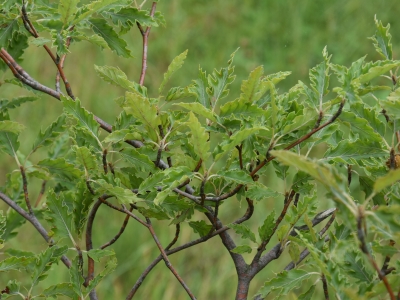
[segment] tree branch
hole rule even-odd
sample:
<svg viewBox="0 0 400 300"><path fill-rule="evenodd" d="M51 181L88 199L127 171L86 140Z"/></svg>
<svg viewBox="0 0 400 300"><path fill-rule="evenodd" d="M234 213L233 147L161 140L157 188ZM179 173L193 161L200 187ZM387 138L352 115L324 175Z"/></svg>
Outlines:
<svg viewBox="0 0 400 300"><path fill-rule="evenodd" d="M35 229L36 229L49 245L53 245L54 241L50 238L47 232L42 225L37 219L34 215L30 215L15 202L8 197L4 193L0 192L0 199L1 199L9 206L13 209L19 214L33 225ZM71 262L64 254L61 258L61 260L69 269L71 266Z"/></svg>
<svg viewBox="0 0 400 300"><path fill-rule="evenodd" d="M127 215L126 216L122 225L118 233L108 242L104 244L99 248L102 249L106 249L104 248L108 247L117 241L124 231L129 221L130 217L131 216ZM131 207L130 210L131 212L133 209L133 207Z"/></svg>
<svg viewBox="0 0 400 300"><path fill-rule="evenodd" d="M141 71L139 82L140 85L143 86L145 78L147 67L147 62L148 42L148 38L150 33L151 27L149 26L145 31L142 27L139 22L136 22L137 25L141 33L143 42L142 66ZM157 3L153 2L150 13L150 16L153 17L156 9Z"/></svg>
<svg viewBox="0 0 400 300"><path fill-rule="evenodd" d="M178 252L196 245L202 243L231 228L224 226L220 228L208 235L182 245L167 251L165 251L167 255L171 255ZM126 300L131 300L147 276L156 265L162 260L162 256L160 254L145 270L138 279L128 295L127 294ZM253 214L254 210L254 206L252 201L247 201L248 207L244 215L240 218L233 222L233 224L239 224L244 222L250 218Z"/></svg>

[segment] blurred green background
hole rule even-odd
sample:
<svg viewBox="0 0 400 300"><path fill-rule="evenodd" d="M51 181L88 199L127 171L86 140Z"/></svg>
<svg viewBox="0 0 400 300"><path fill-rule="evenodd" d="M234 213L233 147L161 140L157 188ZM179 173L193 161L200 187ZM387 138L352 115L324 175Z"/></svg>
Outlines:
<svg viewBox="0 0 400 300"><path fill-rule="evenodd" d="M163 0L156 8L165 15L167 27L152 28L149 41L148 68L145 84L148 88L150 96L157 96L157 89L171 60L185 50L189 49L188 57L182 69L174 75L170 86L185 86L197 77L199 64L207 72L225 66L230 54L239 46L234 62L237 79L231 86L230 99L236 98L240 92L240 84L256 66L263 65L267 74L282 71L292 71L292 75L278 86L282 92L301 80L308 83L308 70L322 60L322 50L326 44L334 63L348 65L353 61L367 54L367 60L380 59L367 38L375 33L374 14L385 24L390 23L393 39L394 59L400 44L400 23L398 15L398 0L338 0L334 1L314 0L293 1L285 0L235 0L227 1ZM141 61L141 37L137 28L124 36L136 58L130 59L120 58L110 51L102 51L85 42L71 45L71 53L65 62L65 73L71 84L75 95L79 97L86 108L105 120L111 123L120 110L112 100L123 94L122 90L101 81L94 72L93 64L117 66L128 74L129 79L139 81ZM236 287L236 278L233 264L218 237L206 243L171 256L171 261L198 299L234 299ZM140 274L159 253L147 231L131 221L123 237L111 247L116 251L119 263L117 270L104 281L98 289L99 299L124 299ZM44 95L40 100L11 111L11 118L28 126L20 137L22 154L28 152L40 128L46 128L63 111L59 102ZM161 262L147 278L137 294L136 299L187 299L187 295L166 267ZM33 47L25 53L22 65L28 73L42 83L54 87L55 68L44 50ZM95 246L99 246L115 235L124 220L122 215L101 207L95 222ZM19 236L6 242L6 249L10 247L38 251L45 248L40 236L28 225L24 225ZM272 263L256 277L252 283L250 295L254 294L263 282L281 270L290 259L284 254L280 260ZM271 209L281 206L271 201L257 204L254 218L248 224L253 228L257 228ZM165 222L156 222L156 231L164 246L174 237L174 229ZM0 98L9 98L29 94L16 86L0 85ZM17 166L4 154L0 154L0 185L5 183L5 174ZM61 282L67 275L64 265L55 266L45 286ZM227 224L244 212L245 208L232 201L237 206L221 212L222 218ZM184 224L178 245L198 237ZM0 288L11 278L0 274ZM10 72L0 73L0 81L12 77ZM39 188L31 185L32 197L36 196ZM26 274L14 273L22 282ZM31 159L37 161L42 157L38 154ZM0 202L0 208L5 209L4 205Z"/></svg>

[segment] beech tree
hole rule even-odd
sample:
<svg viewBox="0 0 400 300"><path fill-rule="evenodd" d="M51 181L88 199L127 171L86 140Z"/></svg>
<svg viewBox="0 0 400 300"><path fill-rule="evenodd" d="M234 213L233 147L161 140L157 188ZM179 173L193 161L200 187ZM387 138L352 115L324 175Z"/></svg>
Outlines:
<svg viewBox="0 0 400 300"><path fill-rule="evenodd" d="M7 180L0 190L0 199L9 207L0 213L0 234L2 247L12 237L18 238L18 228L27 221L39 232L33 239L43 239L48 249L39 253L30 252L29 247L6 252L9 256L0 262L0 272L24 270L27 280L21 283L13 279L0 283L2 300L17 295L24 299L68 297L74 299L98 299L96 288L118 265L112 245L116 240L126 238L124 230L129 220L140 223L160 253L126 293L126 299L132 299L145 279L159 262L163 261L190 298L196 299L186 279L179 275L169 259L171 254L185 255L185 249L204 243L223 243L237 273L236 299L248 299L251 280L272 262L283 256L290 256L292 262L262 285L254 299L286 296L302 287L304 292L297 299L311 299L317 286L321 287L326 299L398 299L400 282L399 270L400 192L398 181L400 177L400 92L397 73L400 62L393 59L390 29L375 18L376 32L370 39L383 60L368 61L363 57L348 66L335 64L326 47L322 50L321 63L309 70L309 82L300 82L283 93L275 87L291 73L264 74L263 66L256 67L241 84L241 94L229 95L229 87L234 80L234 51L226 65L208 74L200 68L196 79L186 87L169 87L169 80L184 63L188 50L175 57L166 71L155 97L149 96L145 81L151 30L165 22L155 3L148 4L122 0L93 1L84 5L75 0L61 0L57 4L46 0L25 2L6 0L0 8L0 55L2 72L15 76L4 81L26 90L27 96L0 100L0 151L14 158L16 171L7 174ZM130 30L139 30L142 37L142 65L138 83L130 79L117 66L93 66L101 79L127 91L114 101L122 109L111 125L85 109L78 95L74 95L74 83L63 69L76 43L86 41L126 58L132 57L123 36ZM10 119L8 111L41 98L45 94L53 96L63 108L63 113L43 132L38 124L26 123L30 127L36 127L39 133L29 153L19 151L19 135L26 127ZM20 60L27 47L44 47L43 54L54 67L56 87L45 86L26 72ZM101 230L93 224L100 205L120 212L122 226L113 239L95 247L91 237ZM46 277L51 276L52 264L60 262L69 270L71 280L46 287ZM252 217L256 202L273 202L274 210L265 210L265 219L257 222L256 231L246 224ZM156 221L175 227L176 232L168 245L161 245L153 226ZM243 214L228 220L220 218L219 212L233 206L245 206ZM189 226L200 236L191 242L179 243L180 229ZM39 199L33 202L29 187L34 178L42 180ZM271 176L285 183L283 191L266 182ZM47 154L46 159L36 159L38 152ZM316 147L323 149L323 154L313 154ZM244 258L244 253L253 255L251 261ZM325 190L326 195L317 192L317 186Z"/></svg>

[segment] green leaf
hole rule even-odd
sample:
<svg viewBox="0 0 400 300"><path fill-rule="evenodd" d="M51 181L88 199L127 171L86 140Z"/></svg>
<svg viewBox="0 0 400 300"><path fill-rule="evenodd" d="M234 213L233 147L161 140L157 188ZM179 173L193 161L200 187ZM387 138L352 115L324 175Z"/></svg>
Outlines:
<svg viewBox="0 0 400 300"><path fill-rule="evenodd" d="M241 245L234 248L235 249L230 250L230 252L238 254L250 253L252 252L252 248L250 246L246 245Z"/></svg>
<svg viewBox="0 0 400 300"><path fill-rule="evenodd" d="M87 186L85 182L81 181L76 187L75 195L73 201L73 219L75 231L79 237L82 233L87 219L90 206L93 203L94 197L88 190Z"/></svg>
<svg viewBox="0 0 400 300"><path fill-rule="evenodd" d="M386 73L396 67L400 65L400 61L399 61L395 63L388 63L384 65L374 67L370 68L366 74L364 74L357 78L355 80L356 83L364 83L368 82L377 77Z"/></svg>
<svg viewBox="0 0 400 300"><path fill-rule="evenodd" d="M81 0L60 0L59 3L58 8L58 12L59 12L61 16L61 20L63 23L64 27L70 23L70 22L73 18L75 13L77 12L78 6L77 6L80 1Z"/></svg>
<svg viewBox="0 0 400 300"><path fill-rule="evenodd" d="M390 170L386 176L378 178L375 182L373 189L375 194L379 193L379 192L387 187L392 185L398 181L399 179L400 181L400 169L395 169L397 170Z"/></svg>
<svg viewBox="0 0 400 300"><path fill-rule="evenodd" d="M300 295L299 294L298 300L310 300L314 299L313 296L316 286L317 285L312 285L306 292Z"/></svg>
<svg viewBox="0 0 400 300"><path fill-rule="evenodd" d="M83 293L82 288L83 290L83 284L85 280L82 274L83 274L82 266L79 261L78 256L76 256L73 260L71 266L69 270L70 277L70 281L72 286L72 291L73 291L78 295L80 299L84 299Z"/></svg>
<svg viewBox="0 0 400 300"><path fill-rule="evenodd" d="M77 295L73 290L72 288L72 284L70 283L61 283L49 287L44 290L40 296L42 296L48 298L57 298L57 296L66 296L66 297L74 299Z"/></svg>
<svg viewBox="0 0 400 300"><path fill-rule="evenodd" d="M387 100L380 100L379 103L386 111L387 114L392 118L396 119L400 119L400 88L397 88L395 91L390 94L387 98Z"/></svg>
<svg viewBox="0 0 400 300"><path fill-rule="evenodd" d="M263 225L262 226L258 228L259 238L260 236L261 241L265 241L269 239L273 233L273 229L275 226L275 211L272 211L264 221Z"/></svg>
<svg viewBox="0 0 400 300"><path fill-rule="evenodd" d="M117 265L117 259L114 257L107 262L107 263L104 269L96 276L95 276L93 280L91 280L86 290L90 293L90 291L94 289L100 282L104 277L111 273L116 269Z"/></svg>
<svg viewBox="0 0 400 300"><path fill-rule="evenodd" d="M214 122L217 122L217 118L216 114L209 109L205 107L201 104L196 102L191 102L193 103L175 103L174 105L180 106L192 112L202 116Z"/></svg>
<svg viewBox="0 0 400 300"><path fill-rule="evenodd" d="M216 175L217 175L228 181L230 181L241 184L249 184L253 183L253 180L250 175L246 172L242 170L238 169L233 169L235 170L222 170L217 172Z"/></svg>
<svg viewBox="0 0 400 300"><path fill-rule="evenodd" d="M2 210L0 210L0 248L1 250L4 246L4 239L2 239L2 237L4 234L6 230L6 221L7 217L4 215Z"/></svg>
<svg viewBox="0 0 400 300"><path fill-rule="evenodd" d="M11 101L2 99L1 101L0 99L0 111L5 111L9 109L13 109L18 107L27 102L32 102L37 100L40 98L33 96L24 96L22 97L17 97L12 99Z"/></svg>
<svg viewBox="0 0 400 300"><path fill-rule="evenodd" d="M227 96L229 92L228 86L234 81L236 75L233 75L234 69L232 65L233 59L237 49L231 56L228 62L228 67L220 69L219 71L215 69L212 74L208 74L208 85L207 92L211 98L212 106L214 107L217 101Z"/></svg>
<svg viewBox="0 0 400 300"><path fill-rule="evenodd" d="M392 52L391 35L389 32L390 27L389 23L385 28L382 24L382 22L377 20L376 16L376 14L374 18L377 29L374 36L370 38L374 43L374 46L377 52L382 55L385 59L392 60Z"/></svg>
<svg viewBox="0 0 400 300"><path fill-rule="evenodd" d="M15 270L19 271L24 270L31 262L32 264L33 258L31 257L27 257L21 256L23 257L10 257L4 260L0 261L0 273L3 272L7 272L11 270Z"/></svg>
<svg viewBox="0 0 400 300"><path fill-rule="evenodd" d="M381 142L382 141L382 137L374 131L374 130L369 124L367 120L358 117L355 113L347 111L343 111L339 117L339 120L351 130L353 134L357 135L361 138L366 139L373 141Z"/></svg>
<svg viewBox="0 0 400 300"><path fill-rule="evenodd" d="M101 13L105 17L109 17L116 26L122 27L121 33L125 33L134 25L138 22L143 26L158 27L158 23L149 15L147 11L143 10L138 10L137 8L129 7L123 7L118 11L105 11Z"/></svg>
<svg viewBox="0 0 400 300"><path fill-rule="evenodd" d="M127 48L127 44L125 40L121 39L111 26L107 24L107 21L103 19L96 19L92 18L88 21L91 26L94 32L103 38L107 43L111 50L115 51L117 55L127 58L131 58L131 51Z"/></svg>
<svg viewBox="0 0 400 300"><path fill-rule="evenodd" d="M202 127L200 123L196 117L193 113L194 112L190 112L189 115L189 119L187 123L185 124L190 128L191 132L191 135L189 139L191 144L193 145L194 150L199 157L201 158L203 162L208 158L210 154L209 151L210 149L209 136L206 131L204 127Z"/></svg>
<svg viewBox="0 0 400 300"><path fill-rule="evenodd" d="M41 37L37 37L37 38L30 40L29 43L34 45L38 47L40 47L46 44L51 42L52 40L47 38Z"/></svg>
<svg viewBox="0 0 400 300"><path fill-rule="evenodd" d="M92 136L98 140L98 133L100 125L95 121L93 114L89 112L82 107L79 99L73 100L67 97L61 96L61 100L63 104L65 113L66 113L72 116L77 120L79 125L86 129ZM98 142L101 147L100 140Z"/></svg>
<svg viewBox="0 0 400 300"><path fill-rule="evenodd" d="M259 201L268 198L276 198L280 196L281 195L277 192L259 182L254 182L251 184L249 184L246 193L246 197L250 198L248 199Z"/></svg>
<svg viewBox="0 0 400 300"><path fill-rule="evenodd" d="M359 251L351 250L353 251L346 251L344 255L343 262L344 260L343 269L346 270L346 273L355 278L356 278L359 283L365 282L368 283L372 283L373 280L375 275L373 271L366 268L366 261L362 259L362 258Z"/></svg>
<svg viewBox="0 0 400 300"><path fill-rule="evenodd" d="M375 141L361 140L357 139L356 141L352 142L348 140L343 140L334 148L329 149L324 155L324 158L329 161L333 161L338 162L349 164L355 164L359 165L360 160L368 160L374 157L378 157L383 158L388 156L387 150L383 149L381 144Z"/></svg>
<svg viewBox="0 0 400 300"><path fill-rule="evenodd" d="M264 72L263 66L258 66L260 67L255 68L249 75L248 79L243 81L241 87L242 94L240 96L240 100L243 100L250 103L253 103L259 100L261 97L266 91L263 87L262 82L260 80Z"/></svg>
<svg viewBox="0 0 400 300"><path fill-rule="evenodd" d="M75 152L76 158L76 162L81 166L83 166L88 177L89 170L96 170L98 167L95 155L92 154L90 150L86 147L79 147L75 146L74 145L73 150Z"/></svg>
<svg viewBox="0 0 400 300"><path fill-rule="evenodd" d="M131 148L126 148L119 152L119 153L123 159L132 164L132 166L139 170L147 171L150 172L155 170L155 166L153 162L149 159L149 157L143 154L139 153L137 149Z"/></svg>
<svg viewBox="0 0 400 300"><path fill-rule="evenodd" d="M79 9L74 20L73 20L71 25L75 25L91 16L92 15L96 13L100 13L101 11L105 9L111 4L118 1L119 0L100 0L96 1L93 1Z"/></svg>
<svg viewBox="0 0 400 300"><path fill-rule="evenodd" d="M150 132L151 130L154 136L158 131L158 127L161 123L156 106L151 104L150 103L149 99L138 94L135 94L128 92L126 94L126 100L123 107L127 114L131 114L138 120L142 122L148 129Z"/></svg>
<svg viewBox="0 0 400 300"><path fill-rule="evenodd" d="M193 229L195 233L197 233L202 237L206 236L211 230L213 226L211 225L206 224L206 222L202 220L200 221L193 221L189 222L189 226Z"/></svg>
<svg viewBox="0 0 400 300"><path fill-rule="evenodd" d="M220 117L225 118L231 118L233 117L237 119L253 119L261 117L268 117L268 112L251 103L246 101L243 99L236 99L236 100L228 102L220 108Z"/></svg>
<svg viewBox="0 0 400 300"><path fill-rule="evenodd" d="M111 184L106 182L105 180L100 179L95 182L99 185L99 186L96 191L99 194L106 194L114 197L117 198L120 203L125 204L130 204L134 202L139 202L144 200L142 199L137 197L131 190L121 187L115 186Z"/></svg>
<svg viewBox="0 0 400 300"><path fill-rule="evenodd" d="M52 228L52 236L57 239L61 240L65 238L69 238L72 241L73 245L77 245L73 237L73 217L67 205L67 202L72 202L72 199L65 198L65 196L70 198L70 194L62 192L57 196L52 189L48 194L46 203L48 208L47 215L47 221L51 224Z"/></svg>
<svg viewBox="0 0 400 300"><path fill-rule="evenodd" d="M64 255L67 251L67 246L60 248L54 247L48 247L47 249L36 256L36 262L34 268L33 268L31 288L35 286L41 281L45 279L48 275L47 273L50 269L53 263L57 262L63 254Z"/></svg>
<svg viewBox="0 0 400 300"><path fill-rule="evenodd" d="M265 298L271 291L278 291L279 295L286 295L293 289L297 288L301 285L303 281L308 279L316 275L319 276L319 273L315 272L309 272L304 270L298 269L293 269L288 272L284 271L274 276L274 278L264 283L266 284L256 293Z"/></svg>
<svg viewBox="0 0 400 300"><path fill-rule="evenodd" d="M115 254L115 252L111 250L101 249L92 249L87 252L87 255L93 259L94 261L99 262L101 258L109 256L114 256Z"/></svg>
<svg viewBox="0 0 400 300"><path fill-rule="evenodd" d="M223 152L219 153L215 156L215 161L219 160L222 157L232 149L236 146L238 146L244 141L252 135L257 133L262 130L268 131L268 129L267 128L259 127L254 127L252 128L245 128L238 131L231 135L228 144L227 144L223 146L222 147Z"/></svg>
<svg viewBox="0 0 400 300"><path fill-rule="evenodd" d="M208 94L207 95L208 82L205 70L204 73L200 67L199 72L199 77L198 79L193 81L193 84L189 87L189 91L196 96L196 101L206 108L210 109L211 105Z"/></svg>
<svg viewBox="0 0 400 300"><path fill-rule="evenodd" d="M95 65L95 70L96 72L99 76L101 78L105 81L112 84L123 88L132 92L137 93L139 92L140 94L145 95L146 93L143 87L140 87L137 83L129 81L126 75L123 71L118 68L117 68L110 66L99 66Z"/></svg>
<svg viewBox="0 0 400 300"><path fill-rule="evenodd" d="M58 178L65 179L70 180L68 181L73 181L81 176L81 171L75 168L75 166L69 163L63 158L59 158L55 159L45 159L39 162L38 166L42 167L48 170L48 172Z"/></svg>
<svg viewBox="0 0 400 300"><path fill-rule="evenodd" d="M309 71L309 75L311 83L311 86L314 92L314 94L311 101L314 101L314 106L317 107L322 108L323 97L328 93L329 81L330 77L329 70L329 62L330 58L325 47L323 51L324 62L320 63Z"/></svg>
<svg viewBox="0 0 400 300"><path fill-rule="evenodd" d="M7 297L9 296L11 297L15 295L21 295L20 291L20 287L21 283L16 281L17 280L9 280L6 286L7 290L8 288L7 294L2 294L2 297L5 299L9 298Z"/></svg>
<svg viewBox="0 0 400 300"><path fill-rule="evenodd" d="M24 130L25 128L26 127L22 124L15 122L7 120L3 120L5 121L0 121L0 132L7 132L11 133L18 134Z"/></svg>
<svg viewBox="0 0 400 300"><path fill-rule="evenodd" d="M16 153L19 147L18 136L17 134L13 133L4 132L0 132L0 151L2 151L8 154L13 157L16 157Z"/></svg>
<svg viewBox="0 0 400 300"><path fill-rule="evenodd" d="M241 235L242 239L249 239L253 242L256 243L256 239L254 234L250 229L249 227L243 224L237 224L231 223L233 224L229 224L228 227L233 229L237 235L238 234Z"/></svg>
<svg viewBox="0 0 400 300"><path fill-rule="evenodd" d="M299 261L300 257L300 249L298 244L293 241L291 241L289 245L289 254L293 262L296 263Z"/></svg>
<svg viewBox="0 0 400 300"><path fill-rule="evenodd" d="M378 117L375 109L367 107L364 104L360 103L354 103L352 104L351 105L351 111L355 113L358 117L362 118L368 121L369 125L372 127L375 132L379 134L383 137L385 136L386 126Z"/></svg>
<svg viewBox="0 0 400 300"><path fill-rule="evenodd" d="M167 71L164 75L164 78L159 88L159 93L161 94L165 86L172 76L172 74L176 72L177 70L181 68L187 55L188 50L185 50L184 52L179 55L175 57L169 66Z"/></svg>
<svg viewBox="0 0 400 300"><path fill-rule="evenodd" d="M0 28L0 47L4 48L8 50L9 47L13 45L13 39L19 30L18 17L16 17L13 19L2 20L2 25Z"/></svg>
<svg viewBox="0 0 400 300"><path fill-rule="evenodd" d="M54 122L43 132L40 129L39 135L36 139L34 143L32 148L32 152L34 152L39 148L43 146L47 146L52 145L54 141L65 129L65 117L66 116L62 115Z"/></svg>

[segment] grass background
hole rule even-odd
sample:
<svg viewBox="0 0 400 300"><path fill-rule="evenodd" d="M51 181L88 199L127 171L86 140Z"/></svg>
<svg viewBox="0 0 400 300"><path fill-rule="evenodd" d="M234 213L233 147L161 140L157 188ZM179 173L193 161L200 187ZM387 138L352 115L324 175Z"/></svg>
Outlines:
<svg viewBox="0 0 400 300"><path fill-rule="evenodd" d="M171 0L159 2L158 8L165 16L168 26L152 29L149 42L148 69L145 84L148 88L150 96L157 96L157 89L171 60L185 50L190 49L184 67L172 78L171 86L185 86L197 77L199 64L207 72L225 66L230 54L239 46L234 62L237 79L232 85L228 99L235 99L240 92L240 84L256 66L263 65L266 74L282 71L292 71L292 75L278 87L283 91L301 80L308 83L308 70L322 60L322 50L326 44L334 63L348 65L353 61L367 54L367 60L378 59L371 42L366 39L375 33L374 14L385 24L391 23L395 59L400 40L400 23L397 12L398 2L393 0L338 0L334 1L312 0L295 1L283 0L240 0L222 1ZM134 29L124 36L135 57L131 59L119 58L110 51L101 51L87 43L72 44L71 53L66 60L65 71L76 96L80 98L85 108L111 123L120 110L112 100L124 93L121 89L104 83L95 74L93 64L118 66L133 80L139 80L141 61L141 38L138 30ZM217 237L205 243L171 256L171 261L198 299L233 299L236 288L235 270L228 254ZM104 280L98 289L99 299L123 299L140 274L159 253L148 232L131 220L124 235L111 248L116 251L119 263L118 269ZM11 111L11 118L24 124L28 127L20 137L22 153L28 153L40 127L45 129L62 111L60 103L45 95L38 101L26 104L19 109ZM136 299L187 299L187 295L166 267L161 262L147 278L138 292ZM22 65L28 73L42 83L50 86L54 85L55 68L43 49L32 47L26 51ZM111 238L118 230L123 221L123 215L101 207L95 221L94 246L98 246ZM10 247L39 251L46 247L37 233L27 224L22 227L19 237L6 242L6 249ZM252 283L250 295L254 294L263 282L281 270L290 259L284 254L281 259L272 263L256 277ZM271 209L279 209L282 201L271 200L257 204L250 226L256 230ZM174 229L165 222L156 222L155 230L164 246L174 237ZM241 215L246 209L232 199L233 204L222 211L221 216L226 224ZM63 265L55 266L42 287L61 282L68 276ZM5 174L15 168L15 163L4 154L0 154L0 186L5 182ZM22 89L5 84L0 86L0 98L9 98L29 94ZM187 226L183 226L178 244L197 238ZM22 273L0 275L0 288L4 286L13 274L24 282L27 276ZM11 72L0 73L0 81L11 77ZM30 187L33 199L38 191L33 182ZM40 153L31 160L40 161ZM283 186L278 184L276 188L283 192ZM0 209L7 209L1 202Z"/></svg>

